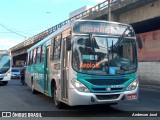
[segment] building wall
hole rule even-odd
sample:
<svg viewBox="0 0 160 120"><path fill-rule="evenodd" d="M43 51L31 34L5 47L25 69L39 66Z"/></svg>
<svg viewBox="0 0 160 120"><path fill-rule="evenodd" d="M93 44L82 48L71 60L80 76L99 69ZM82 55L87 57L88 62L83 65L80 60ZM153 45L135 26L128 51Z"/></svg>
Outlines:
<svg viewBox="0 0 160 120"><path fill-rule="evenodd" d="M142 49L138 49L138 53L139 61L142 62L155 62L160 61L160 30L157 30L149 32L139 34L142 40L143 49L142 47Z"/></svg>
<svg viewBox="0 0 160 120"><path fill-rule="evenodd" d="M130 23L128 24L135 23L149 19L154 18L160 16L160 11L159 13L160 9L160 0L155 0L153 3L147 4L141 7L128 11L124 13L120 14L119 18L119 22L126 23Z"/></svg>
<svg viewBox="0 0 160 120"><path fill-rule="evenodd" d="M82 7L69 13L69 18L71 18L89 9L94 6L90 6L88 5L83 7Z"/></svg>
<svg viewBox="0 0 160 120"><path fill-rule="evenodd" d="M160 85L160 30L155 30L157 31L153 31L139 34L142 40L143 47L142 49L138 49L139 65L139 70L138 68L140 83L146 85Z"/></svg>
<svg viewBox="0 0 160 120"><path fill-rule="evenodd" d="M146 85L153 85L160 86L160 62L139 62L139 67L138 69L140 84L143 85L141 84Z"/></svg>

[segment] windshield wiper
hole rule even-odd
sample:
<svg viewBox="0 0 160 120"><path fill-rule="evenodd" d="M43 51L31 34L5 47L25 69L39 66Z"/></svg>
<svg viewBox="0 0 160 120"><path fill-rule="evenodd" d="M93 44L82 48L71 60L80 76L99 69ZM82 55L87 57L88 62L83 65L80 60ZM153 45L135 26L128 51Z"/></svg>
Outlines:
<svg viewBox="0 0 160 120"><path fill-rule="evenodd" d="M94 52L94 45L93 38L93 34L89 34L89 37L91 41L91 46L93 54Z"/></svg>
<svg viewBox="0 0 160 120"><path fill-rule="evenodd" d="M126 32L130 27L128 25L127 27L124 31L122 35L120 36L119 41L121 41L124 37Z"/></svg>
<svg viewBox="0 0 160 120"><path fill-rule="evenodd" d="M96 62L95 59L96 61L95 55L94 42L94 41L93 37L94 39L93 34L89 34L89 37L91 41L91 48L93 53L94 59L94 61L92 62L96 63Z"/></svg>

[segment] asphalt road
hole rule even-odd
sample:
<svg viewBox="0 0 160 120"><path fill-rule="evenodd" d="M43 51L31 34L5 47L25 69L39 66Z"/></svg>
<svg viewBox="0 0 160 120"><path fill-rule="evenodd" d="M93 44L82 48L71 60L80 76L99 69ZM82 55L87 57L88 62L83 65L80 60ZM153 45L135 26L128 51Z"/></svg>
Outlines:
<svg viewBox="0 0 160 120"><path fill-rule="evenodd" d="M70 107L66 106L64 109L60 110L55 107L53 103L53 99L46 96L42 94L37 94L35 95L31 93L31 89L27 86L22 86L22 85L19 80L10 80L7 86L0 86L0 111L50 111L52 112L47 112L47 114L53 114L57 117L61 117L65 116L67 117L71 116L86 117L101 117L99 118L106 117L118 117L126 115L130 115L130 111L135 114L141 112L145 114L148 113L158 113L159 110L160 112L160 91L155 89L140 88L139 100L133 102L133 101L122 103L117 104L119 105L114 105L110 107L106 106L107 105L86 106L82 106ZM137 120L137 118L133 117L133 119ZM157 120L157 117L152 118Z"/></svg>

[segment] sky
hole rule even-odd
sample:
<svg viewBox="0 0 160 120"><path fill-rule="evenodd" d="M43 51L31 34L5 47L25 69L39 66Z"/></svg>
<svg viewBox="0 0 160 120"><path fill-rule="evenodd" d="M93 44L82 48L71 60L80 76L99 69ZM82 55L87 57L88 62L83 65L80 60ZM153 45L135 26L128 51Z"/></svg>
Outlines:
<svg viewBox="0 0 160 120"><path fill-rule="evenodd" d="M39 33L61 22L69 18L69 13L82 7L86 5L89 5L94 6L101 2L106 1L104 0L0 0L0 50L8 49Z"/></svg>

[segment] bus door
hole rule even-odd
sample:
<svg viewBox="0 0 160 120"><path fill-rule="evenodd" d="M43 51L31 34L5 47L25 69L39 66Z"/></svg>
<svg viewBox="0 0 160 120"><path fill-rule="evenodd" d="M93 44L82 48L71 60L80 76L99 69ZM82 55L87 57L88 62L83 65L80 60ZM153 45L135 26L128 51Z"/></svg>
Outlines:
<svg viewBox="0 0 160 120"><path fill-rule="evenodd" d="M45 73L44 86L44 93L48 94L48 84L50 77L50 46L47 46L46 49L46 56L45 63L46 63L45 67L46 65L45 69Z"/></svg>
<svg viewBox="0 0 160 120"><path fill-rule="evenodd" d="M68 67L68 62L69 58L68 60L69 55L68 57L68 51L66 49L66 39L63 40L63 43L62 52L63 50L62 54L63 58L62 56L63 60L62 58L62 65L63 63L62 68L63 66L62 71L62 78L61 87L61 91L62 99L65 101L67 101L68 97L68 69L69 65Z"/></svg>

